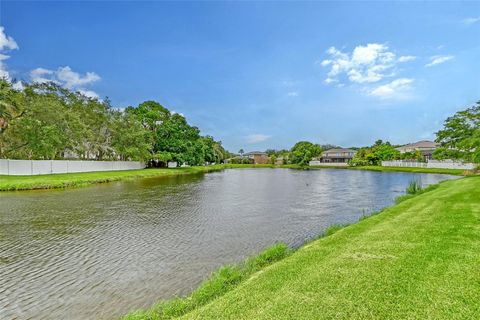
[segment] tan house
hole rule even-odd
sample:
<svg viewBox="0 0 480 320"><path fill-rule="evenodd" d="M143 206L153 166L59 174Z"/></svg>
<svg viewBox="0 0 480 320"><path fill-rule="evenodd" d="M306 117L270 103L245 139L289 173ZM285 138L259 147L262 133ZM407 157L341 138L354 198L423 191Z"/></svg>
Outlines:
<svg viewBox="0 0 480 320"><path fill-rule="evenodd" d="M356 152L356 151L352 149L340 148L335 148L324 151L321 155L320 162L323 163L347 163L352 159Z"/></svg>
<svg viewBox="0 0 480 320"><path fill-rule="evenodd" d="M432 141L424 140L423 141L419 141L414 143L407 144L403 146L396 148L400 153L403 153L420 151L425 158L426 159L431 159L432 155L435 150L439 145L438 143Z"/></svg>
<svg viewBox="0 0 480 320"><path fill-rule="evenodd" d="M243 156L248 158L253 161L253 164L265 164L269 163L270 159L267 154L267 153L259 151L254 151L246 153Z"/></svg>

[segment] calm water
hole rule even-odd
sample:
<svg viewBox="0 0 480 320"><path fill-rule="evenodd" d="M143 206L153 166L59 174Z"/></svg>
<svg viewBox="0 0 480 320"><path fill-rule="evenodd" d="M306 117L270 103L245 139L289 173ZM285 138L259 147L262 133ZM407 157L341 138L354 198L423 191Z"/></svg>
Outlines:
<svg viewBox="0 0 480 320"><path fill-rule="evenodd" d="M159 299L187 293L194 288L212 271L223 264L239 261L278 241L284 241L294 246L317 234L331 224L356 221L363 214L391 205L413 179L429 184L454 177L443 175L327 169L323 170L305 171L282 169L240 169L201 175L149 179L100 185L79 189L6 193L0 193L0 319L111 319L122 315L132 309L149 306Z"/></svg>

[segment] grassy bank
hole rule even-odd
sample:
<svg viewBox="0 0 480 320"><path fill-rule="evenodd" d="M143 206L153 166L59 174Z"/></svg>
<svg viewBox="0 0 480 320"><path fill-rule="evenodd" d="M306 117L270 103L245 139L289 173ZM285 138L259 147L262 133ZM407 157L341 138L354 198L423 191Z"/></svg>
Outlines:
<svg viewBox="0 0 480 320"><path fill-rule="evenodd" d="M155 168L135 170L113 171L90 172L61 174L52 174L29 176L14 176L0 175L0 191L25 190L62 188L83 186L91 184L150 177L172 176L186 174L202 173L222 170L229 168L266 168L273 167L273 165L244 165L229 164L225 165L216 165L200 167L190 167L169 169L167 168Z"/></svg>
<svg viewBox="0 0 480 320"><path fill-rule="evenodd" d="M28 176L10 176L0 175L0 191L17 190L50 189L55 188L76 187L91 184L108 182L122 180L151 177L169 176L198 173L222 170L225 166L210 166L206 167L193 167L169 169L165 168L145 169L137 170L115 171L92 172L59 174L55 174Z"/></svg>
<svg viewBox="0 0 480 320"><path fill-rule="evenodd" d="M240 283L248 278L253 274L261 270L272 263L280 261L290 253L290 250L286 244L282 243L278 243L266 249L257 255L246 260L241 264L224 266L210 276L210 278L188 296L183 298L178 298L161 302L147 310L139 310L131 313L123 318L125 320L148 319L171 319L185 314L195 309L205 305L213 300L231 290Z"/></svg>
<svg viewBox="0 0 480 320"><path fill-rule="evenodd" d="M259 165L231 164L216 165L201 167L191 167L170 169L162 168L134 170L118 171L87 172L83 173L54 174L30 176L12 176L0 175L0 191L48 189L85 186L91 184L150 177L172 176L186 174L204 173L226 169L247 168L279 168L302 169L316 169L331 168L333 167L302 167L295 165L287 165L277 166L269 164ZM364 170L387 171L420 172L449 174L460 175L464 174L464 170L450 169L408 168L404 167L390 167L371 166L367 167L334 167L334 168Z"/></svg>
<svg viewBox="0 0 480 320"><path fill-rule="evenodd" d="M454 175L466 175L470 173L465 170L461 169L452 169L430 168L426 168L404 167L393 167L371 166L354 167L346 166L340 166L336 167L328 166L312 166L306 168L315 169L333 168L340 169L362 170L379 171L385 171L402 172L425 173L449 174Z"/></svg>
<svg viewBox="0 0 480 320"><path fill-rule="evenodd" d="M244 278L238 285L218 286L219 293L216 299L200 304L179 318L186 319L397 319L475 319L480 313L480 227L480 177L470 177L462 179L447 181L411 197L403 199L399 204L369 218L342 229L336 228L326 237L310 242L288 257ZM169 317L160 316L157 307L144 312L130 315L128 319L151 319L172 318L183 313L171 313Z"/></svg>

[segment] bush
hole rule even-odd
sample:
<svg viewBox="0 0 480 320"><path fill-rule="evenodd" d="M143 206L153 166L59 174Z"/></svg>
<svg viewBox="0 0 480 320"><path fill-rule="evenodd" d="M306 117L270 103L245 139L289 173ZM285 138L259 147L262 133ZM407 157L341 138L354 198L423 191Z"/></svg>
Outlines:
<svg viewBox="0 0 480 320"><path fill-rule="evenodd" d="M227 160L226 162L232 164L253 164L253 159L242 157L235 157Z"/></svg>

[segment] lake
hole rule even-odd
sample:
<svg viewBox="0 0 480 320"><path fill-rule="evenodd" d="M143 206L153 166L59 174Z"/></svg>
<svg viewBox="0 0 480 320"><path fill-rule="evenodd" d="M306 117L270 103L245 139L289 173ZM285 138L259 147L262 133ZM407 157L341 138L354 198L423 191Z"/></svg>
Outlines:
<svg viewBox="0 0 480 320"><path fill-rule="evenodd" d="M220 265L241 261L278 241L283 241L294 247L315 236L331 224L355 222L363 215L393 204L396 197L403 194L411 180L417 180L426 185L457 177L447 175L335 169L312 170L308 171L284 169L236 169L206 174L143 179L103 184L78 189L12 192L0 193L0 319L114 319L131 310L149 306L161 299L188 293Z"/></svg>

